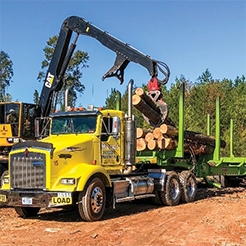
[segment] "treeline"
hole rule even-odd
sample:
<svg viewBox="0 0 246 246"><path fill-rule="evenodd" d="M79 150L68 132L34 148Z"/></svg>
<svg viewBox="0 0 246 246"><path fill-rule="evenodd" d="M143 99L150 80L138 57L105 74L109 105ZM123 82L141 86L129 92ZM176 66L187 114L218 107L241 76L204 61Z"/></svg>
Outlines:
<svg viewBox="0 0 246 246"><path fill-rule="evenodd" d="M244 76L238 77L233 81L228 79L214 80L208 69L195 82L189 81L183 76L176 78L175 83L170 83L163 87L163 99L168 105L169 109L169 113L168 117L178 126L179 110L179 103L180 87L183 82L185 86L185 130L199 132L203 134L207 134L207 115L210 115L211 131L211 135L215 137L215 128L216 98L220 98L220 121L221 137L227 144L225 148L221 150L221 155L229 155L230 137L230 122L233 118L234 133L233 137L234 153L235 156L246 156L246 80ZM148 128L150 127L145 121L140 112L133 108L133 112L136 118L137 126L144 128ZM115 102L117 93L113 89L110 96L106 99L106 107L111 107ZM127 89L122 97L121 103L123 111L127 109ZM142 86L147 92L147 86L142 84Z"/></svg>

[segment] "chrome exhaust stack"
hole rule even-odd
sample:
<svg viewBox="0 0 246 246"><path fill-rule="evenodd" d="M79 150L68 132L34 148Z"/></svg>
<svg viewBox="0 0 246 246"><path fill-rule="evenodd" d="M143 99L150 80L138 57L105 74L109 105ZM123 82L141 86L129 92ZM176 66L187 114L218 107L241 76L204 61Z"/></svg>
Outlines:
<svg viewBox="0 0 246 246"><path fill-rule="evenodd" d="M128 84L128 111L126 116L125 129L125 153L124 160L125 168L123 171L124 174L128 174L131 173L133 165L135 164L136 150L136 127L134 118L132 114L132 90L134 81L131 79Z"/></svg>

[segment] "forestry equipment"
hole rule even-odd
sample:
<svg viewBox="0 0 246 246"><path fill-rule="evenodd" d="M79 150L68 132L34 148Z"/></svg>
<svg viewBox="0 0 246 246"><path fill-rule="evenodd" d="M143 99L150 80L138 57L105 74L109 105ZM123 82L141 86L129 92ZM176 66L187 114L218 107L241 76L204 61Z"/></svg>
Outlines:
<svg viewBox="0 0 246 246"><path fill-rule="evenodd" d="M37 105L28 103L18 102L0 102L0 178L4 171L8 169L8 155L10 151L12 146L16 143L26 140L35 139L34 132L35 132L34 127L34 120L39 114L39 109Z"/></svg>

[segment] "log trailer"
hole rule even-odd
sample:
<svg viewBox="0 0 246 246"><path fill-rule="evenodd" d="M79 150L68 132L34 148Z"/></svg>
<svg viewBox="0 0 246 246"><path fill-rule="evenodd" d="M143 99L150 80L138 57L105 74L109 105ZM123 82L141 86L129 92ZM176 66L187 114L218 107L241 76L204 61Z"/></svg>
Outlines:
<svg viewBox="0 0 246 246"><path fill-rule="evenodd" d="M77 206L81 218L86 221L96 221L101 219L106 207L114 207L119 203L147 198L160 205L174 206L182 202L191 202L195 200L197 189L196 177L206 177L213 174L224 178L224 181L230 181L230 177L243 177L246 171L245 164L245 159L238 159L231 156L227 158L221 158L219 154L220 146L220 137L217 129L214 152L210 154L201 154L197 155L192 151L184 152L184 103L183 90L180 94L179 112L178 143L177 148L170 150L136 151L136 125L132 110L132 95L133 79L128 82L128 111L124 112L118 108L114 109L100 109L94 107L90 110L59 112L50 115L49 132L49 136L36 141L21 142L14 145L9 155L9 171L1 178L2 186L0 192L0 204L15 208L18 215L22 217L35 216L43 208L56 208L68 206ZM130 61L139 63L149 70L151 77L157 79L156 69L158 63L154 60L123 43L78 17L69 17L62 25L56 48L48 71L44 89L42 95L47 96L53 86L61 86L63 76L57 76L57 71L63 75L72 51L68 47L72 32L91 36L97 39L105 46L115 51L117 55L115 64L104 77L115 76L123 82L123 73L126 66ZM160 125L160 122L154 122L153 125ZM154 101L158 104L159 98Z"/></svg>

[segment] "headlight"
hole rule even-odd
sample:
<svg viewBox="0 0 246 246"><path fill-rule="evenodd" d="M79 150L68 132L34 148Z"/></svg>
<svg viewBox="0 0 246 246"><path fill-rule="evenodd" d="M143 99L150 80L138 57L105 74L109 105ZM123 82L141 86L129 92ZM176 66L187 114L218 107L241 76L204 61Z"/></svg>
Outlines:
<svg viewBox="0 0 246 246"><path fill-rule="evenodd" d="M62 178L60 181L61 184L68 185L74 185L75 183L75 178Z"/></svg>
<svg viewBox="0 0 246 246"><path fill-rule="evenodd" d="M4 184L8 184L9 182L9 178L5 176L5 177L2 178L1 183L2 187Z"/></svg>
<svg viewBox="0 0 246 246"><path fill-rule="evenodd" d="M2 173L1 182L1 186L5 185L3 184L8 184L9 182L9 180L8 173L9 175L8 171L4 171L3 175Z"/></svg>

